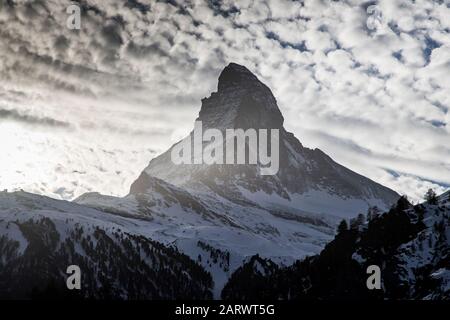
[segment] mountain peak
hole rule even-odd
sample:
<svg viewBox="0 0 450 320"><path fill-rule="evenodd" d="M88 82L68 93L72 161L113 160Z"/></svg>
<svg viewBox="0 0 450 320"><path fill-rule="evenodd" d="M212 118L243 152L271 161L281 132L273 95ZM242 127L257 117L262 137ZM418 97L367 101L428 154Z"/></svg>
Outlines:
<svg viewBox="0 0 450 320"><path fill-rule="evenodd" d="M218 88L218 92L228 88L233 87L239 86L246 85L253 82L259 82L258 78L248 69L244 66L234 63L229 63L222 71L219 77Z"/></svg>
<svg viewBox="0 0 450 320"><path fill-rule="evenodd" d="M218 91L211 94L211 96L202 100L202 107L200 111L198 120L202 121L206 127L219 128L275 128L282 129L284 118L270 89L263 83L248 69L244 66L234 63L229 63L222 71L218 80Z"/></svg>
<svg viewBox="0 0 450 320"><path fill-rule="evenodd" d="M224 134L229 129L279 130L279 169L275 176L261 175L256 165L250 164L232 166L224 164L208 165L175 164L171 159L173 147L150 162L145 171L149 176L154 176L178 187L183 187L194 191L200 189L213 191L222 197L240 203L246 203L252 199L239 190L246 190L251 194L261 191L269 195L274 193L288 201L305 197L305 201L292 202L297 209L302 206L305 212L314 212L316 204L310 205L317 200L317 206L327 210L333 208L332 215L347 215L367 210L367 206L389 207L399 196L393 191L370 180L334 162L329 156L317 149L313 150L303 147L301 143L293 134L286 131L283 126L283 116L270 89L245 67L231 62L223 70L219 77L219 90L202 100L202 106L197 120L202 122L202 129L218 129ZM134 184L133 189L144 190L150 185L147 177L143 176ZM346 207L350 200L354 203L353 212L349 213ZM350 199L342 209L338 209L344 199ZM187 138L191 139L194 134L193 130Z"/></svg>

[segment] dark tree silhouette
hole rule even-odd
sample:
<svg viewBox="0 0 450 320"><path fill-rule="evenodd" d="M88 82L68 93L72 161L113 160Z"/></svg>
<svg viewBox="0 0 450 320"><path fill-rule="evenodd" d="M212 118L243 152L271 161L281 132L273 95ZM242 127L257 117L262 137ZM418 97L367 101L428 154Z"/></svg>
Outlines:
<svg viewBox="0 0 450 320"><path fill-rule="evenodd" d="M435 205L436 203L437 205L437 196L434 190L430 188L426 193L424 198L427 202L427 203Z"/></svg>
<svg viewBox="0 0 450 320"><path fill-rule="evenodd" d="M369 208L367 214L367 218L368 222L375 220L379 215L380 215L381 211L377 206L374 206Z"/></svg>
<svg viewBox="0 0 450 320"><path fill-rule="evenodd" d="M348 225L345 219L343 219L340 223L338 227L338 234L341 234L347 231L348 231Z"/></svg>

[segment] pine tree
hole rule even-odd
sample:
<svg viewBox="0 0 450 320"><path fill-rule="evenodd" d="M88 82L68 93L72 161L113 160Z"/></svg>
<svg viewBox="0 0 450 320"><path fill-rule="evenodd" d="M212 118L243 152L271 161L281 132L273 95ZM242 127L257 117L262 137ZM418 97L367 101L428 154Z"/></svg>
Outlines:
<svg viewBox="0 0 450 320"><path fill-rule="evenodd" d="M367 221L370 221L368 222L375 220L380 214L380 209L376 206L372 206L374 207L369 207L367 214Z"/></svg>
<svg viewBox="0 0 450 320"><path fill-rule="evenodd" d="M436 203L437 205L437 196L434 190L430 188L426 193L424 197L427 202L427 203L435 205Z"/></svg>
<svg viewBox="0 0 450 320"><path fill-rule="evenodd" d="M409 198L405 195L402 195L398 200L395 206L395 209L399 211L402 211L408 209L411 205L411 204L408 199Z"/></svg>
<svg viewBox="0 0 450 320"><path fill-rule="evenodd" d="M341 234L347 231L348 231L348 225L345 219L343 219L340 223L338 227L338 234Z"/></svg>
<svg viewBox="0 0 450 320"><path fill-rule="evenodd" d="M359 215L358 213L357 220L358 226L363 225L365 223L366 219L367 218L363 215L365 214L360 213Z"/></svg>
<svg viewBox="0 0 450 320"><path fill-rule="evenodd" d="M365 216L361 213L355 218L350 220L350 229L355 230L359 228L359 226L363 225L365 221Z"/></svg>

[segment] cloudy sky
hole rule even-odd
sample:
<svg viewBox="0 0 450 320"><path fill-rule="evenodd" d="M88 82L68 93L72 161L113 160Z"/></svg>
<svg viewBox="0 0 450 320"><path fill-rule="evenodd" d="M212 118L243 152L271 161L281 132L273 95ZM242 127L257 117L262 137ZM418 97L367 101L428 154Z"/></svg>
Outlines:
<svg viewBox="0 0 450 320"><path fill-rule="evenodd" d="M296 135L305 146L321 149L342 164L417 201L429 186L440 192L450 188L450 1L393 0L379 1L268 1L197 1L175 0L160 2L144 0L76 0L81 8L81 29L72 31L67 26L69 0L0 0L0 189L20 189L69 200L85 192L94 191L114 195L125 195L131 183L152 158L190 131L201 107L200 100L216 90L218 74L231 61L246 66L271 88L285 117L285 127Z"/></svg>

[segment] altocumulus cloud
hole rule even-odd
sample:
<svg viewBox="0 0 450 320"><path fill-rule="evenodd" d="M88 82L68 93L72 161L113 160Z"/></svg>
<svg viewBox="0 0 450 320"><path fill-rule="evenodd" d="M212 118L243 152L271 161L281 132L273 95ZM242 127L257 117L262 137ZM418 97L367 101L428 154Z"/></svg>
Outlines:
<svg viewBox="0 0 450 320"><path fill-rule="evenodd" d="M53 127L69 127L70 125L68 123L50 118L46 117L41 118L26 114L20 114L17 110L13 110L3 109L0 108L0 120L11 120L26 123L32 125L39 125Z"/></svg>
<svg viewBox="0 0 450 320"><path fill-rule="evenodd" d="M0 128L3 152L0 156L0 188L19 188L69 200L89 190L115 195L125 195L129 184L152 157L189 131L200 107L200 99L216 89L216 79L221 69L231 61L245 65L271 87L285 116L287 128L295 133L305 145L320 148L345 165L416 200L430 187L443 191L450 185L450 131L449 122L450 94L450 5L448 1L282 1L203 1L85 0L75 1L81 8L81 30L69 30L66 26L68 1L7 0L0 2Z"/></svg>

